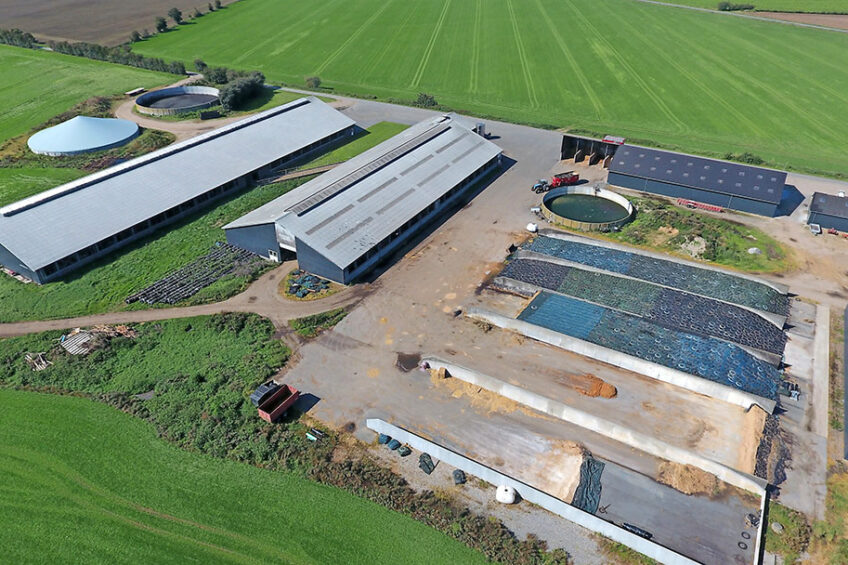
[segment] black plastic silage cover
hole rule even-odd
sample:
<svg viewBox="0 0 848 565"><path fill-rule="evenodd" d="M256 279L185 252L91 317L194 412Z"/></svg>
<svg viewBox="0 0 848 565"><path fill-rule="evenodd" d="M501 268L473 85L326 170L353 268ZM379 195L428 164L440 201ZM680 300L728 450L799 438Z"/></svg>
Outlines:
<svg viewBox="0 0 848 565"><path fill-rule="evenodd" d="M601 483L601 477L605 464L591 457L587 457L582 463L580 471L580 481L576 490L572 501L572 505L594 515L598 510L602 488Z"/></svg>

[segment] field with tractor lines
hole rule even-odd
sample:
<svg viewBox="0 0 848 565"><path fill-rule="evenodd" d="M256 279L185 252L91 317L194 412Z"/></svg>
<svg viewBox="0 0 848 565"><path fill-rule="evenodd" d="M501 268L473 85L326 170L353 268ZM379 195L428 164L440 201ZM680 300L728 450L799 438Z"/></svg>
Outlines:
<svg viewBox="0 0 848 565"><path fill-rule="evenodd" d="M841 148L848 134L848 68L839 61L848 50L848 35L623 0L526 0L422 0L411 4L397 0L364 0L355 4L332 0L317 5L289 0L244 0L194 23L132 46L137 52L191 63L197 57L212 65L261 70L272 80L302 86L306 76L319 75L324 85L339 92L412 101L421 91L434 95L442 105L483 116L617 135L703 154L754 153L776 166L848 176L848 158Z"/></svg>
<svg viewBox="0 0 848 565"><path fill-rule="evenodd" d="M286 472L274 472L179 449L158 438L153 425L88 399L2 389L0 395L0 473L3 477L0 500L0 545L7 563L174 563L197 562L232 563L389 563L402 558L407 563L484 563L483 556L431 528L350 493Z"/></svg>
<svg viewBox="0 0 848 565"><path fill-rule="evenodd" d="M0 144L10 138L24 133L54 116L66 111L74 105L94 96L108 96L121 93L137 87L151 87L174 82L178 78L172 75L48 52L0 45Z"/></svg>

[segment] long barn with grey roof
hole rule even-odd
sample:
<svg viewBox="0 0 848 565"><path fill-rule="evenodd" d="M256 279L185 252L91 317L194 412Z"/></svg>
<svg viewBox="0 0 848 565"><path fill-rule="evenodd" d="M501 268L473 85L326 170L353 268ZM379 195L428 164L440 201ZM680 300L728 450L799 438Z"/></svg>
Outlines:
<svg viewBox="0 0 848 565"><path fill-rule="evenodd" d="M776 215L782 197L786 179L786 172L625 144L617 149L609 168L608 183L621 187L678 198L682 198L735 210L772 217Z"/></svg>
<svg viewBox="0 0 848 565"><path fill-rule="evenodd" d="M316 152L336 140L355 133L355 122L313 96L262 112L229 125L0 208L0 264L39 283L50 281L184 216L199 207L248 185L270 171Z"/></svg>
<svg viewBox="0 0 848 565"><path fill-rule="evenodd" d="M473 132L453 116L440 116L422 122L224 227L229 242L268 257L275 257L284 250L296 253L300 268L338 282L347 283L360 277L400 247L410 236L432 221L460 198L467 190L499 165L501 149Z"/></svg>

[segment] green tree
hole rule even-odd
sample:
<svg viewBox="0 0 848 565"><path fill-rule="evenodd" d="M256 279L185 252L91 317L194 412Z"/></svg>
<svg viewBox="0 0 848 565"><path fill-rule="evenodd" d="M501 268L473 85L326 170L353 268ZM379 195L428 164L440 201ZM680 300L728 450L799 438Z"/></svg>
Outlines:
<svg viewBox="0 0 848 565"><path fill-rule="evenodd" d="M437 102L434 96L426 93L420 93L415 101L415 105L423 107L433 107L437 105Z"/></svg>
<svg viewBox="0 0 848 565"><path fill-rule="evenodd" d="M142 38L141 34L136 30L135 30L131 33L130 37L130 41L134 43L140 41Z"/></svg>
<svg viewBox="0 0 848 565"><path fill-rule="evenodd" d="M168 27L165 18L161 17L157 17L156 20L155 27L157 31L161 33L167 31Z"/></svg>
<svg viewBox="0 0 848 565"><path fill-rule="evenodd" d="M208 67L208 66L203 60L198 58L194 60L194 66L197 71L201 73L204 73Z"/></svg>
<svg viewBox="0 0 848 565"><path fill-rule="evenodd" d="M305 78L305 82L308 87L312 89L318 89L321 85L321 81L320 77L316 76L310 76Z"/></svg>
<svg viewBox="0 0 848 565"><path fill-rule="evenodd" d="M215 11L215 9L212 4L211 1L208 5L208 11L211 12Z"/></svg>
<svg viewBox="0 0 848 565"><path fill-rule="evenodd" d="M221 9L222 5L220 0L214 0L214 3L215 9Z"/></svg>
<svg viewBox="0 0 848 565"><path fill-rule="evenodd" d="M169 10L167 15L178 25L182 23L182 12L178 8L174 7Z"/></svg>

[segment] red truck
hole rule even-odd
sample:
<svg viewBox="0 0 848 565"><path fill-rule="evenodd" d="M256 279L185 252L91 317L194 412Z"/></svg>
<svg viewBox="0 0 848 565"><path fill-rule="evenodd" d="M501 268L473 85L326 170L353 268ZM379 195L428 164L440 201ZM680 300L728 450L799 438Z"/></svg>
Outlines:
<svg viewBox="0 0 848 565"><path fill-rule="evenodd" d="M258 414L264 420L270 423L277 421L298 399L300 392L290 385L284 384L279 386L276 390L258 405Z"/></svg>
<svg viewBox="0 0 848 565"><path fill-rule="evenodd" d="M550 188L556 188L561 186L565 186L572 185L578 182L579 178L579 174L572 172L568 172L566 173L558 174L553 176L550 184Z"/></svg>

